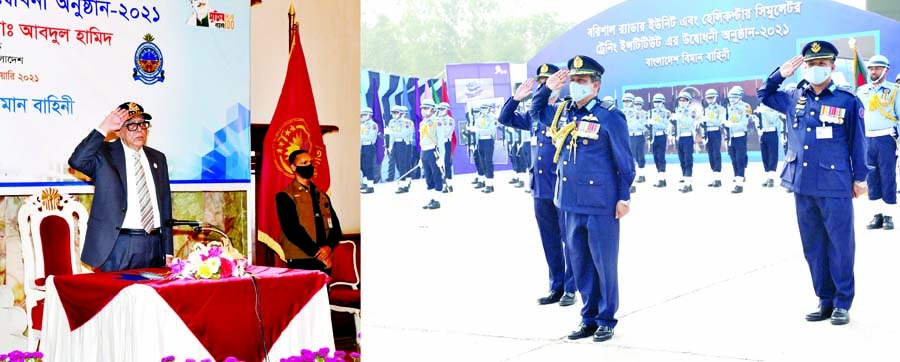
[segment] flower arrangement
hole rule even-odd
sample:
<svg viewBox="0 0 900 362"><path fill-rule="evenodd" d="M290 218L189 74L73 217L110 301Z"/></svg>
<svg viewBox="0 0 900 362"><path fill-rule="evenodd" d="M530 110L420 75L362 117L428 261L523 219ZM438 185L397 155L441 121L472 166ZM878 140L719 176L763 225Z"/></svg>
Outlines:
<svg viewBox="0 0 900 362"><path fill-rule="evenodd" d="M24 352L15 350L6 354L0 354L0 362L43 362L43 355L40 351L34 352Z"/></svg>
<svg viewBox="0 0 900 362"><path fill-rule="evenodd" d="M175 258L168 266L170 270L169 279L222 279L234 277L242 277L246 275L247 259L233 248L225 248L217 240L206 245L199 243L193 244L193 249L187 259Z"/></svg>
<svg viewBox="0 0 900 362"><path fill-rule="evenodd" d="M355 352L347 353L344 351L335 351L333 356L329 356L330 352L330 348L323 348L315 352L304 348L299 356L292 356L280 359L280 362L361 362L360 354ZM175 356L166 356L161 359L161 362L176 362ZM234 357L228 357L222 362L243 362ZM184 362L198 362L196 359L187 358ZM214 362L210 359L204 359L199 362ZM4 361L0 358L0 362Z"/></svg>

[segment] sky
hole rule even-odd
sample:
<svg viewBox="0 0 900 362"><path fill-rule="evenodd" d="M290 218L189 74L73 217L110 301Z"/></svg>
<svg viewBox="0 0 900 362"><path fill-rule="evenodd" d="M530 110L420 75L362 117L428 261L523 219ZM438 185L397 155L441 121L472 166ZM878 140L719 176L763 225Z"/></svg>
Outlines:
<svg viewBox="0 0 900 362"><path fill-rule="evenodd" d="M624 2L624 0L567 0L559 2L546 0L500 0L503 12L512 16L521 16L525 17L545 12L553 12L553 10L547 10L555 4L564 4L555 6L555 16L561 21L577 24L611 7ZM417 0L362 0L361 7L362 21L366 22L380 14L390 15L389 11L398 9L405 3ZM865 10L866 0L834 0L838 2ZM466 1L464 0L448 0L452 1ZM687 2L691 0L680 0Z"/></svg>

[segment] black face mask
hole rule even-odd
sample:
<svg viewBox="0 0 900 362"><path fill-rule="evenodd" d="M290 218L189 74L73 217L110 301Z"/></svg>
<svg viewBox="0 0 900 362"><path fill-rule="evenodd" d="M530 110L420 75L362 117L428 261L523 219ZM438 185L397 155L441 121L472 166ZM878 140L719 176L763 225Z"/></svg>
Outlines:
<svg viewBox="0 0 900 362"><path fill-rule="evenodd" d="M314 168L312 164L304 166L298 166L295 168L295 172L305 179L311 179L314 173Z"/></svg>

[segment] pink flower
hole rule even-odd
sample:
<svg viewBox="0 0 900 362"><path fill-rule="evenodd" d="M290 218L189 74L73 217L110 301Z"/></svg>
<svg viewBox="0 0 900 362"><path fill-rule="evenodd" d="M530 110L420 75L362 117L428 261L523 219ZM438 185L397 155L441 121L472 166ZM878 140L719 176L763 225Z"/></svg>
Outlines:
<svg viewBox="0 0 900 362"><path fill-rule="evenodd" d="M223 252L223 250L219 247L213 247L208 250L209 257L216 257L220 256Z"/></svg>
<svg viewBox="0 0 900 362"><path fill-rule="evenodd" d="M233 277L234 267L235 266L233 261L227 258L220 258L221 262L220 271L222 278Z"/></svg>

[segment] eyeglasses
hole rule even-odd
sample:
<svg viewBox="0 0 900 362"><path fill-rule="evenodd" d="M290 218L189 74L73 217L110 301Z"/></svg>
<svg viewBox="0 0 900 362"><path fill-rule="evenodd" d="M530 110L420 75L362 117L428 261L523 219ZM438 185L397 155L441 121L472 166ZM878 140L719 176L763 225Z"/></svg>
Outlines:
<svg viewBox="0 0 900 362"><path fill-rule="evenodd" d="M124 125L125 128L130 131L137 131L140 127L140 129L145 130L151 127L151 125L149 121L141 121L143 122L128 123Z"/></svg>

